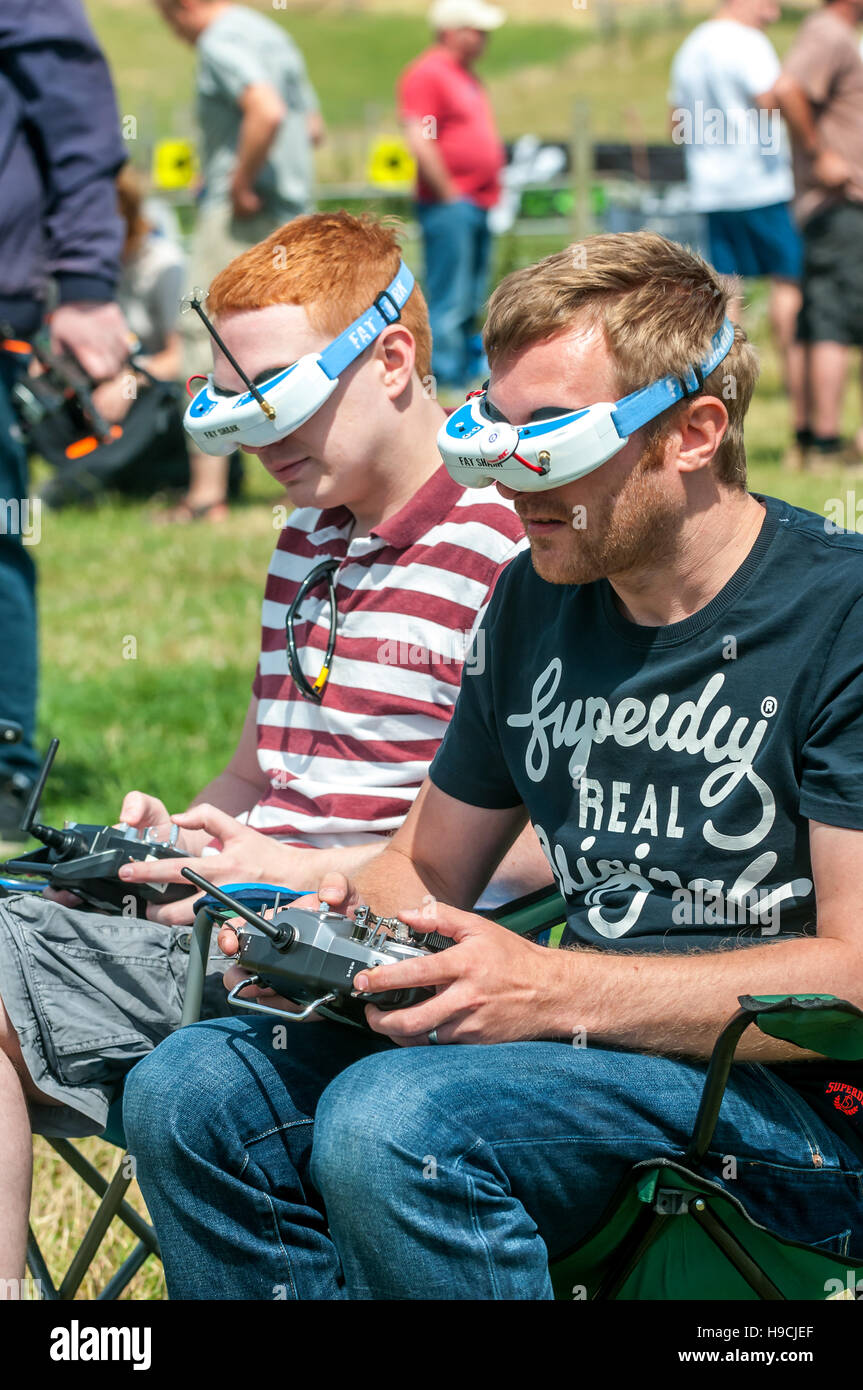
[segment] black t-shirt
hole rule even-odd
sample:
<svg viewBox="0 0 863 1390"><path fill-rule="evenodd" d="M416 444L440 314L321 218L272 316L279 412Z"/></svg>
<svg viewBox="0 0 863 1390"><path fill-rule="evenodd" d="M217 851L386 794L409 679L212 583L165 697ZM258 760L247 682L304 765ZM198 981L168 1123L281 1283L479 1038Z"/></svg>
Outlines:
<svg viewBox="0 0 863 1390"><path fill-rule="evenodd" d="M863 831L863 535L838 531L823 518L774 498L760 498L766 508L762 528L746 560L711 602L684 621L661 627L635 625L620 614L608 581L563 587L539 578L527 553L514 559L499 580L465 672L453 719L429 772L437 787L468 804L499 809L524 804L567 904L567 927L559 943L654 953L709 950L815 932L815 905L809 847L809 820ZM863 1089L863 1066L830 1063L830 1078Z"/></svg>

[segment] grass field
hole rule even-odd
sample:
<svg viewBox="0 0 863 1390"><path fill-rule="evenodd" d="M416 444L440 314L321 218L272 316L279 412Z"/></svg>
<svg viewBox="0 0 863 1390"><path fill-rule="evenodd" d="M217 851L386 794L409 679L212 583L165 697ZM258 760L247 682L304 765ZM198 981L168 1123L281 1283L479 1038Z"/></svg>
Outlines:
<svg viewBox="0 0 863 1390"><path fill-rule="evenodd" d="M323 16L303 10L284 12L264 3L253 5L288 29L303 53L328 124L335 129L353 129L365 122L368 113L386 115L392 111L395 83L400 71L429 43L429 30L422 15L345 12ZM88 12L114 72L122 114L138 116L138 139L145 141L155 135L172 134L172 121L189 119L194 68L194 52L172 35L150 4L131 6L112 0L88 0ZM483 61L483 73L491 80L505 80L523 68L552 63L591 41L588 28L542 21L506 26L497 35Z"/></svg>
<svg viewBox="0 0 863 1390"><path fill-rule="evenodd" d="M149 507L108 500L94 508L45 515L39 549L42 646L41 741L58 734L62 747L43 805L43 818L57 825L66 816L87 822L114 819L125 790L142 786L178 809L223 765L239 730L257 653L260 592L275 533L273 507L280 502L280 491L252 460L246 497L223 526L154 527ZM567 132L574 97L590 101L596 130L608 134L636 128L650 139L665 137L665 88L669 59L692 19L670 28L652 22L609 41L571 24L549 23L550 5L541 6L541 22L509 27L496 37L485 68L506 134L531 129L546 135ZM369 98L388 113L396 72L426 40L420 17L342 13L324 5L315 13L293 11L284 18L305 51L329 122L348 130ZM149 5L121 0L92 0L88 7L116 71L123 111L140 111L143 142L149 120L160 135L169 133L191 83L192 55L166 32ZM787 413L767 335L764 287L757 287L748 306L749 328L763 352L764 370L748 428L752 486L823 513L830 497L845 496L843 478L788 477L779 465L788 438ZM78 1240L94 1204L42 1140L37 1140L33 1222L53 1269L59 1269ZM130 1248L123 1236L109 1238L81 1295L89 1297ZM557 248L555 243L504 243L498 246L498 269ZM163 1297L162 1271L151 1259L131 1286L134 1298ZM116 1150L90 1139L83 1149L104 1172L116 1161ZM786 47L797 20L789 16L773 33L779 48ZM860 416L857 395L848 396L848 431Z"/></svg>
<svg viewBox="0 0 863 1390"><path fill-rule="evenodd" d="M604 36L597 33L602 7L593 3L581 11L563 2L524 11L536 16L528 22L510 23L494 34L479 69L489 86L503 135L508 139L529 130L548 138L570 136L575 101L588 104L592 128L599 137L665 140L668 132L666 97L668 72L673 53L704 10L684 14L670 6L622 5L619 32ZM394 91L400 70L429 42L429 30L421 13L364 12L304 6L281 11L262 1L256 6L286 27L303 52L332 137L317 160L321 180L362 177L368 145L375 132L396 130ZM132 5L126 0L88 0L88 11L114 71L121 113L136 117L136 138L129 141L130 158L147 167L154 139L193 133L192 89L195 54L168 31L150 3ZM780 54L786 50L805 10L789 9L769 33Z"/></svg>

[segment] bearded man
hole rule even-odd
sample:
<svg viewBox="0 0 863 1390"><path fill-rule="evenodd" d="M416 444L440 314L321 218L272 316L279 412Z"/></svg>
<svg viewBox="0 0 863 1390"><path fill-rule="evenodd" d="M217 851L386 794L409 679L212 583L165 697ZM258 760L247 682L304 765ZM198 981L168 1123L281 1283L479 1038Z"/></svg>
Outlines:
<svg viewBox="0 0 863 1390"><path fill-rule="evenodd" d="M318 899L348 911L360 902L453 940L450 949L357 974L356 991L432 988L422 1003L387 1011L368 1003L366 1056L336 1057L332 1024L293 1027L290 1048L275 1050L271 1020L213 1022L175 1034L134 1070L126 1094L126 1121L140 1181L160 1237L173 1296L340 1298L544 1299L553 1296L548 1264L590 1232L634 1163L684 1152L704 1083L707 1056L741 995L824 992L863 1004L859 890L863 858L863 536L838 532L812 513L747 491L743 423L758 373L753 348L727 318L727 291L705 261L651 233L596 237L507 277L492 298L484 337L492 373L487 389L446 420L437 439L451 475L476 487L495 482L523 519L531 547L502 574L483 622L485 669L462 683L453 718L413 808L385 848L348 882L332 872L319 883ZM704 1170L778 1235L841 1252L863 1249L863 1133L832 1101L862 1084L860 1063L825 1062L780 1040L745 1035ZM468 910L529 819L546 852L567 906L561 950L522 938Z"/></svg>

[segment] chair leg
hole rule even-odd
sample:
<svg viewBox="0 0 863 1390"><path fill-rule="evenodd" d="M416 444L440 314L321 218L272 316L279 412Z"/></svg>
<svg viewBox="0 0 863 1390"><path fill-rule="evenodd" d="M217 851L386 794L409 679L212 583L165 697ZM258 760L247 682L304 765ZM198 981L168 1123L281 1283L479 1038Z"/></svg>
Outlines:
<svg viewBox="0 0 863 1390"><path fill-rule="evenodd" d="M49 1138L48 1141L55 1150L72 1168L77 1174L100 1198L104 1197L108 1187L108 1182L98 1171L68 1140ZM160 1250L155 1233L147 1221L126 1202L122 1200L116 1213L136 1236L145 1244L150 1252L160 1256Z"/></svg>
<svg viewBox="0 0 863 1390"><path fill-rule="evenodd" d="M98 1296L99 1301L116 1300L125 1289L135 1275L152 1253L142 1242L138 1242L134 1249L124 1262L112 1277Z"/></svg>
<svg viewBox="0 0 863 1390"><path fill-rule="evenodd" d="M606 1274L593 1297L593 1301L609 1301L614 1299L657 1236L666 1218L663 1214L657 1212L651 1207L646 1206L629 1231L618 1253L617 1261Z"/></svg>
<svg viewBox="0 0 863 1390"><path fill-rule="evenodd" d="M110 1184L96 1169L67 1139L48 1138L48 1142L100 1199L100 1204L57 1290L31 1229L27 1247L27 1263L47 1298L65 1300L73 1299L114 1217L118 1216L138 1239L138 1244L108 1282L98 1298L111 1301L118 1297L150 1254L161 1256L160 1248L153 1228L124 1200L131 1178L122 1176L129 1156L124 1154ZM181 1026L197 1021L200 1016L204 980L213 922L207 911L203 910L197 914L192 936Z"/></svg>
<svg viewBox="0 0 863 1390"><path fill-rule="evenodd" d="M704 1201L700 1206L697 1201L690 1204L689 1213L762 1301L785 1301L785 1296L769 1277L744 1249L735 1236Z"/></svg>
<svg viewBox="0 0 863 1390"><path fill-rule="evenodd" d="M58 1297L58 1293L49 1272L40 1248L33 1232L32 1227L28 1227L28 1236L26 1250L26 1263L34 1279L38 1283L43 1301L55 1301Z"/></svg>
<svg viewBox="0 0 863 1390"><path fill-rule="evenodd" d="M131 1180L131 1176L124 1176L122 1161L110 1183L90 1224L75 1253L58 1290L58 1299L65 1301L73 1299L108 1228L118 1212Z"/></svg>

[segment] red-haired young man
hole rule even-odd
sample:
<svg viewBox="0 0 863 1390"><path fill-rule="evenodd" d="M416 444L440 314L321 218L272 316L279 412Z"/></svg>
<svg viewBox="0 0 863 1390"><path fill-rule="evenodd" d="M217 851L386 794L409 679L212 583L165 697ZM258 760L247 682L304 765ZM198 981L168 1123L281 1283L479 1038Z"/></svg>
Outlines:
<svg viewBox="0 0 863 1390"><path fill-rule="evenodd" d="M444 412L424 388L431 342L424 300L402 262L394 231L372 220L335 212L297 219L229 264L212 285L208 305L225 345L248 377L279 403L271 442L259 441L270 425L241 378L218 349L213 376L189 411L190 424L255 451L295 505L278 538L264 593L261 652L240 740L228 762L181 817L180 845L209 879L270 881L310 890L328 868L353 875L403 821L442 739L454 706L470 637L501 570L524 542L522 528L512 508L489 493L479 496L452 482L440 461L435 440ZM177 1025L192 908L187 900L159 909L157 922L92 914L23 894L0 905L0 1278L22 1274L30 1180L30 1129L57 1135L99 1134L123 1073ZM494 887L498 901L541 885L551 874L530 831L516 844ZM301 370L329 396L309 416L308 381L300 391L307 417L294 428L278 386ZM134 790L123 801L122 818L133 825L167 826L168 810L157 797ZM184 859L145 865L144 880L178 879ZM251 400L251 425L235 430L239 409ZM328 651L331 603L338 610L334 647ZM198 860L215 835L223 848ZM213 992L217 1010L224 996L217 978ZM286 621L295 653L286 653Z"/></svg>

